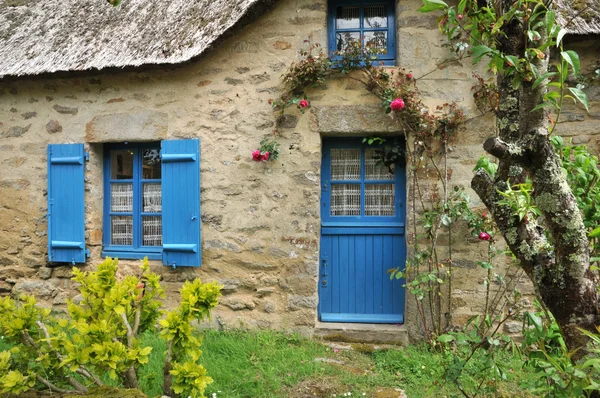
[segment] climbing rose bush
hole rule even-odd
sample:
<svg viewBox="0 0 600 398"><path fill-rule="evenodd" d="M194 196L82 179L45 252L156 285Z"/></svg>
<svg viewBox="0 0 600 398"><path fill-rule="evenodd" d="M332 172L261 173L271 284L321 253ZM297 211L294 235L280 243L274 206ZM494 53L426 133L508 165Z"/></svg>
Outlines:
<svg viewBox="0 0 600 398"><path fill-rule="evenodd" d="M258 162L262 162L270 160L277 160L279 153L279 144L276 140L265 137L260 143L260 148L252 151L252 160Z"/></svg>

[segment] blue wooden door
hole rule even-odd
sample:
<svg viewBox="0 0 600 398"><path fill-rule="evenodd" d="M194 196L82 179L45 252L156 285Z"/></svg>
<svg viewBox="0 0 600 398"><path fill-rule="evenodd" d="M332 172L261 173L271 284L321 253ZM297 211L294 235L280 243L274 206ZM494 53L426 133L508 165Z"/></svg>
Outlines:
<svg viewBox="0 0 600 398"><path fill-rule="evenodd" d="M321 239L319 289L319 318L325 322L404 323L404 289L402 280L390 280L388 270L395 267L404 267L406 252L404 231L405 215L405 169L403 164L395 165L394 173L390 173L387 167L378 164L375 148L363 145L360 139L330 140L323 142L321 212Z"/></svg>

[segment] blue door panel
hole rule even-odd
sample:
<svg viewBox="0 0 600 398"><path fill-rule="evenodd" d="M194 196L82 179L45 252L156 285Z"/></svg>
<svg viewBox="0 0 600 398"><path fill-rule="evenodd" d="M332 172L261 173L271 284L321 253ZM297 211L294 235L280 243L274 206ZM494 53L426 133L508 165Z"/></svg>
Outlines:
<svg viewBox="0 0 600 398"><path fill-rule="evenodd" d="M397 263L404 260L404 235L385 236L355 235L333 236L327 235L322 237L322 248L339 248L337 257L334 249L327 267L327 271L322 271L320 279L320 313L322 321L341 322L402 323L404 319L404 291L401 280L390 280L386 270L402 265Z"/></svg>
<svg viewBox="0 0 600 398"><path fill-rule="evenodd" d="M50 144L48 148L48 256L50 262L85 263L86 259L85 238L84 179L85 155L83 144Z"/></svg>
<svg viewBox="0 0 600 398"><path fill-rule="evenodd" d="M395 187L394 216L367 216L365 210L361 208L361 216L332 216L329 211L330 201L330 185L344 183L342 180L331 181L330 163L331 157L329 152L330 148L362 148L360 140L324 141L322 180L322 200L321 261L319 283L319 316L321 321L328 322L389 323L404 323L405 292L403 286L404 280L390 280L387 270L398 267L404 268L406 254L404 228L404 204L406 193L404 174L405 170L402 165L396 165L394 179L384 183L393 183ZM361 203L364 207L364 186L378 182L364 179L365 173L363 169L361 181L352 181L353 184L361 183ZM364 168L365 151L363 146L361 154Z"/></svg>

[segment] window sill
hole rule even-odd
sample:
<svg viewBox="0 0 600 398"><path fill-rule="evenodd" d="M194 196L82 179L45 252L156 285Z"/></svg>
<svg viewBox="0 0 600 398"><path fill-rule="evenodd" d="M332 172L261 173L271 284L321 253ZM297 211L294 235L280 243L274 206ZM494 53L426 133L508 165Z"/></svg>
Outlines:
<svg viewBox="0 0 600 398"><path fill-rule="evenodd" d="M151 250L145 248L136 250L132 249L128 250L120 250L116 248L106 247L108 248L103 249L101 254L103 258L108 257L122 259L142 259L147 256L149 260L162 260L162 248Z"/></svg>

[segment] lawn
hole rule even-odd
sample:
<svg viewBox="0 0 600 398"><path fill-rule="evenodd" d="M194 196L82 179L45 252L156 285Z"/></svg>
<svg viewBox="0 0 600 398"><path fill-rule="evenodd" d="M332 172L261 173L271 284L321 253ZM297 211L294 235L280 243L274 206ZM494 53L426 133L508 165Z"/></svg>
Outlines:
<svg viewBox="0 0 600 398"><path fill-rule="evenodd" d="M404 390L408 398L458 396L459 392L453 385L444 383L442 357L418 346L381 348L370 345L353 345L351 349L346 349L341 345L330 345L297 336L268 331L254 332L231 331L227 332L207 331L204 335L202 362L214 380L207 390L207 397L285 397L296 398L345 396L360 397L364 396L381 398L398 397L397 388ZM142 343L154 346L149 363L141 370L140 386L150 397L161 396L160 386L162 381L160 365L163 358L164 344L155 334L145 334ZM521 370L522 364L520 358L507 355L507 360L514 369L507 380L501 383L499 396L528 396L526 392L519 389L517 384L527 375Z"/></svg>

